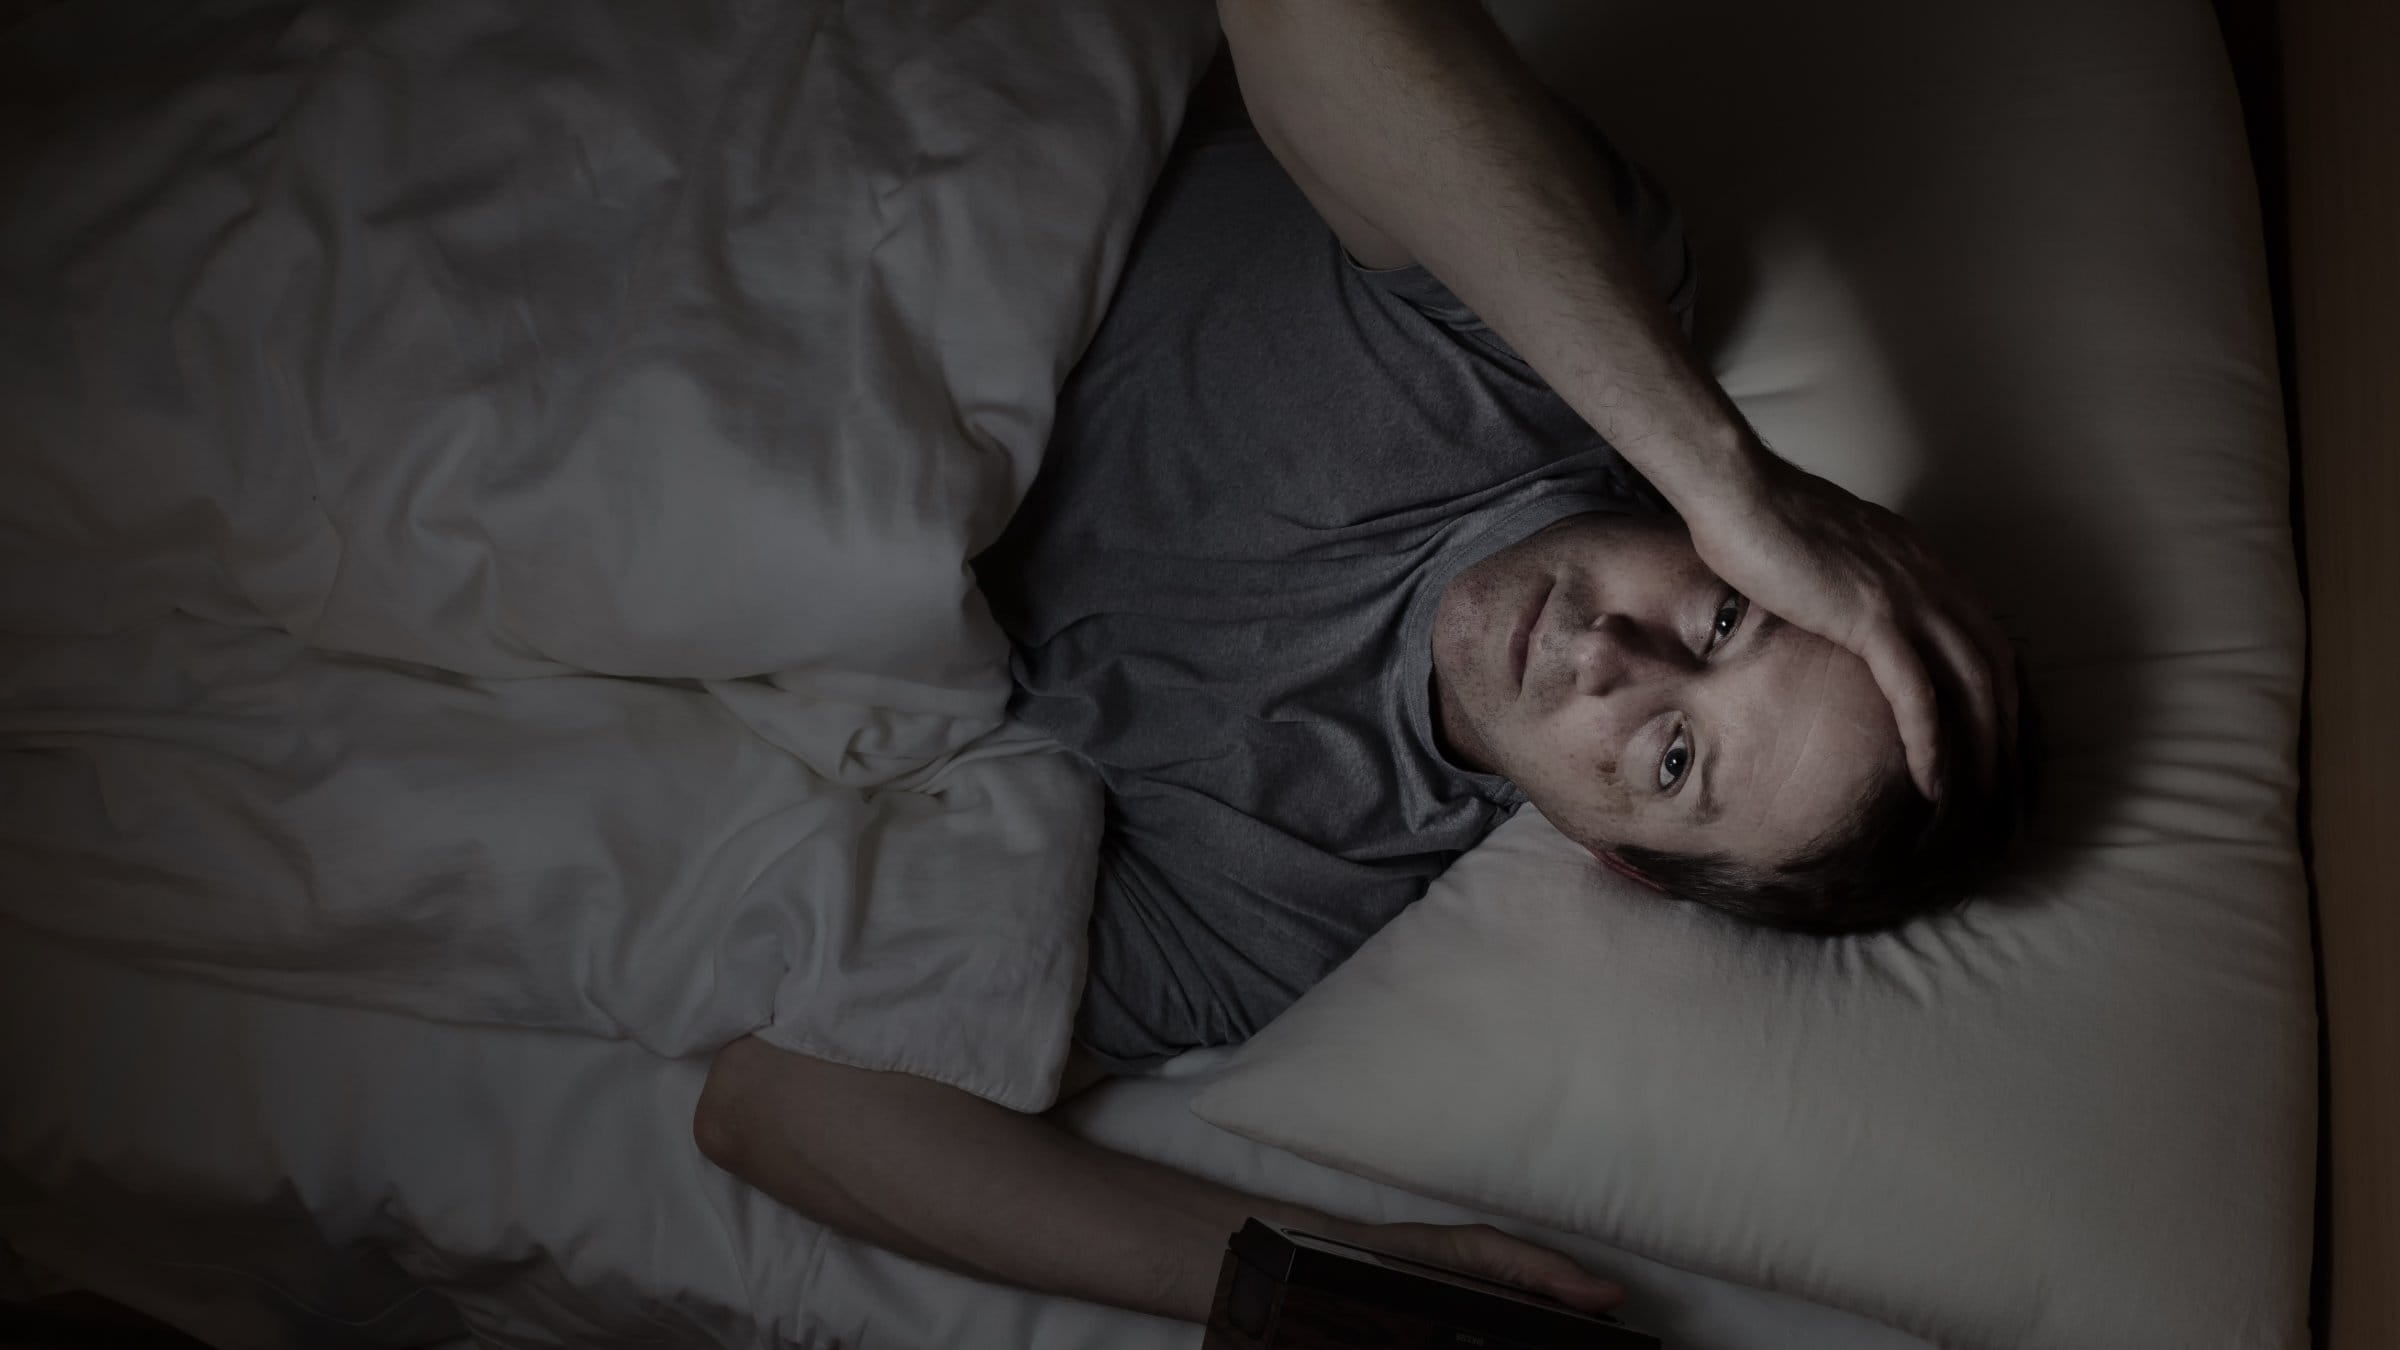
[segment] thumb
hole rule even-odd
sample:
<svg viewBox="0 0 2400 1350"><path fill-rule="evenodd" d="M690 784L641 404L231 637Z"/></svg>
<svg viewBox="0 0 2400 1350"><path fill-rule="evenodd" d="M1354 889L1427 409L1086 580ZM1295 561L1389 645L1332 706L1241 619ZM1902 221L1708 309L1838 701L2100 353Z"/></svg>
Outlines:
<svg viewBox="0 0 2400 1350"><path fill-rule="evenodd" d="M1556 1269L1544 1271L1525 1285L1585 1313L1602 1313L1614 1308L1624 1301L1626 1292L1620 1284L1590 1273L1563 1257L1556 1257Z"/></svg>

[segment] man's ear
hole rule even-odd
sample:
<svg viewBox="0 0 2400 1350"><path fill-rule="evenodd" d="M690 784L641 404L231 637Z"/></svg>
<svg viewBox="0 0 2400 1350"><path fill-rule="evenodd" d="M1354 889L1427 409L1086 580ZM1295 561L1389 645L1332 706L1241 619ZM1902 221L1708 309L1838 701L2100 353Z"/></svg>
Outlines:
<svg viewBox="0 0 2400 1350"><path fill-rule="evenodd" d="M1596 860L1609 869L1649 889L1663 894L1667 891L1663 885L1613 850L1592 847L1588 849Z"/></svg>

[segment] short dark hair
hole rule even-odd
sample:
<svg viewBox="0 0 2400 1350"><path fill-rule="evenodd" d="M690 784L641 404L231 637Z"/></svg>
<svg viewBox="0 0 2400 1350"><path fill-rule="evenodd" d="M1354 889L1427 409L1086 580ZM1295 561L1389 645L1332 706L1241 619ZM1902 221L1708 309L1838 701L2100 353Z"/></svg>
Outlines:
<svg viewBox="0 0 2400 1350"><path fill-rule="evenodd" d="M2038 711L2020 673L2018 731L2013 744L2003 747L1989 783L1973 769L1978 759L1964 726L1947 706L1942 719L1943 763L1952 766L1938 803L1924 799L1905 770L1888 776L1834 831L1767 874L1723 854L1679 854L1625 845L1614 851L1670 895L1776 929L1827 936L1889 929L1921 916L1954 909L1996 871L2022 827L2038 794L2043 758Z"/></svg>

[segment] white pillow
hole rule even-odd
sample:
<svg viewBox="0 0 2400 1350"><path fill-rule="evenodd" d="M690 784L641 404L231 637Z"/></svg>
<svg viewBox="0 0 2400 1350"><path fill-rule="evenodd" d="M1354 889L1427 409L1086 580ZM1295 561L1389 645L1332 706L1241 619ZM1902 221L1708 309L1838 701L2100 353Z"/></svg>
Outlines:
<svg viewBox="0 0 2400 1350"><path fill-rule="evenodd" d="M1822 941L1764 933L1627 888L1528 811L1468 855L1414 907L1253 1042L1194 1105L1211 1122L1319 1160L1477 1207L1589 1235L1671 1262L1856 1309L1951 1346L2018 1350L2184 1350L2305 1345L2315 1101L2311 969L2293 809L2302 637L2255 211L2233 92L2208 7L2052 1L1915 6L1849 1L1809 7L1498 5L1536 61L1679 195L1702 261L1702 330L1726 385L1779 450L1915 517L1974 576L2023 636L2051 730L2050 790L2025 877L1958 916L1879 937Z"/></svg>

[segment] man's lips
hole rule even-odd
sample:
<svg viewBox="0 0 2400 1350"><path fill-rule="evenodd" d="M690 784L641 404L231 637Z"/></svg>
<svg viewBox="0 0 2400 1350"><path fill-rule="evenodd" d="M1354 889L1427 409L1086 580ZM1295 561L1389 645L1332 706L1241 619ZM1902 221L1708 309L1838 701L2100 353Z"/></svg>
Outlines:
<svg viewBox="0 0 2400 1350"><path fill-rule="evenodd" d="M1554 583L1543 589L1521 614L1510 641L1509 652L1512 673L1515 679L1518 691L1522 692L1527 671L1530 639L1554 589Z"/></svg>

